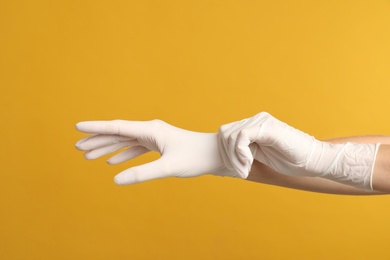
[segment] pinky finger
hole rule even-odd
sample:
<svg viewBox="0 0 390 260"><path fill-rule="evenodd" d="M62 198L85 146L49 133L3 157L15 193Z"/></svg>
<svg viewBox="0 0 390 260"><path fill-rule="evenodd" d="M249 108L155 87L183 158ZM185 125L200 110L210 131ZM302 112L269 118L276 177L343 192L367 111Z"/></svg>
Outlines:
<svg viewBox="0 0 390 260"><path fill-rule="evenodd" d="M148 148L141 146L133 146L128 149L124 151L119 153L112 157L107 160L107 163L112 164L118 164L137 157L150 151Z"/></svg>

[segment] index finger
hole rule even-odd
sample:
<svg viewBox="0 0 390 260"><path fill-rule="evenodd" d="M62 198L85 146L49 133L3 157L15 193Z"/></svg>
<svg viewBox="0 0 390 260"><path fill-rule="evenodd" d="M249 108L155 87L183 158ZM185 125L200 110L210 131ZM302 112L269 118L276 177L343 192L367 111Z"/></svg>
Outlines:
<svg viewBox="0 0 390 260"><path fill-rule="evenodd" d="M108 121L86 121L80 122L76 124L76 129L81 132L92 134L110 134L123 136L134 137L136 138L140 136L141 133L145 133L146 128L147 130L146 123L148 122L142 121L137 121L115 120L110 120Z"/></svg>

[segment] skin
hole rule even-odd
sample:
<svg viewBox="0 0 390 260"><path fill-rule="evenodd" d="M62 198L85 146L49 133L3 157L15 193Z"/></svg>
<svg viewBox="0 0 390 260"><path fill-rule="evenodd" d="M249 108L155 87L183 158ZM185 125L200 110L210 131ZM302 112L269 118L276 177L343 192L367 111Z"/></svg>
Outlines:
<svg viewBox="0 0 390 260"><path fill-rule="evenodd" d="M337 143L353 142L358 143L381 143L378 152L374 167L373 178L373 185L374 191L370 192L339 183L326 179L314 177L299 177L283 175L275 171L269 167L257 161L253 163L250 174L246 180L256 182L289 188L315 192L331 194L350 195L381 195L390 193L390 160L387 159L390 158L390 136L360 136L356 137L347 137L329 140L326 142Z"/></svg>
<svg viewBox="0 0 390 260"><path fill-rule="evenodd" d="M377 191L388 192L390 192L390 163L388 159L389 157L390 159L390 145L381 145L379 148L377 156L375 163L373 177L373 189Z"/></svg>

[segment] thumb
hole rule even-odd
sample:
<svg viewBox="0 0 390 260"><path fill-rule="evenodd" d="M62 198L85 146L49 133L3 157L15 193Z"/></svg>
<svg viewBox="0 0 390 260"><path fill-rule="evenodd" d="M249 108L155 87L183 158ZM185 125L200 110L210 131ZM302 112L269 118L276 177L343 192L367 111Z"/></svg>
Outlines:
<svg viewBox="0 0 390 260"><path fill-rule="evenodd" d="M167 165L166 161L162 156L158 160L145 164L127 169L118 174L114 178L114 182L118 185L126 185L139 183L155 179L162 178L170 177L171 176L166 169L167 169Z"/></svg>

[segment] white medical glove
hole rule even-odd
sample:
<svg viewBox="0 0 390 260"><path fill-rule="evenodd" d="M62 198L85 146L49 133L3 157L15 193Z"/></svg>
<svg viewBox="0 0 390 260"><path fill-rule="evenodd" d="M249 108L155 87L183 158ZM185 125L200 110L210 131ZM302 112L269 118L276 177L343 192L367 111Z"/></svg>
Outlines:
<svg viewBox="0 0 390 260"><path fill-rule="evenodd" d="M120 185L133 184L153 179L169 177L193 177L208 174L212 174L220 176L240 177L233 171L228 169L224 164L219 152L217 137L217 133L202 133L189 131L178 128L159 120L145 121L134 121L114 120L112 121L91 121L81 122L76 125L77 130L94 135L82 139L75 144L77 149L86 151L85 156L86 159L94 159L113 152L125 147L131 147L126 150L119 153L108 160L108 164L115 164L123 162L141 155L150 151L155 151L161 154L160 158L152 162L142 165L130 168L116 175L114 179L115 183Z"/></svg>
<svg viewBox="0 0 390 260"><path fill-rule="evenodd" d="M242 177L248 174L254 159L258 160L279 172L287 175L298 176L315 176L329 179L356 187L368 190L372 190L372 176L373 168L379 144L358 144L354 143L334 144L317 140L313 137L282 122L265 112L262 112L250 118L224 125L220 127L218 136L221 150L221 155L228 168L236 170ZM251 145L253 152L249 149Z"/></svg>

